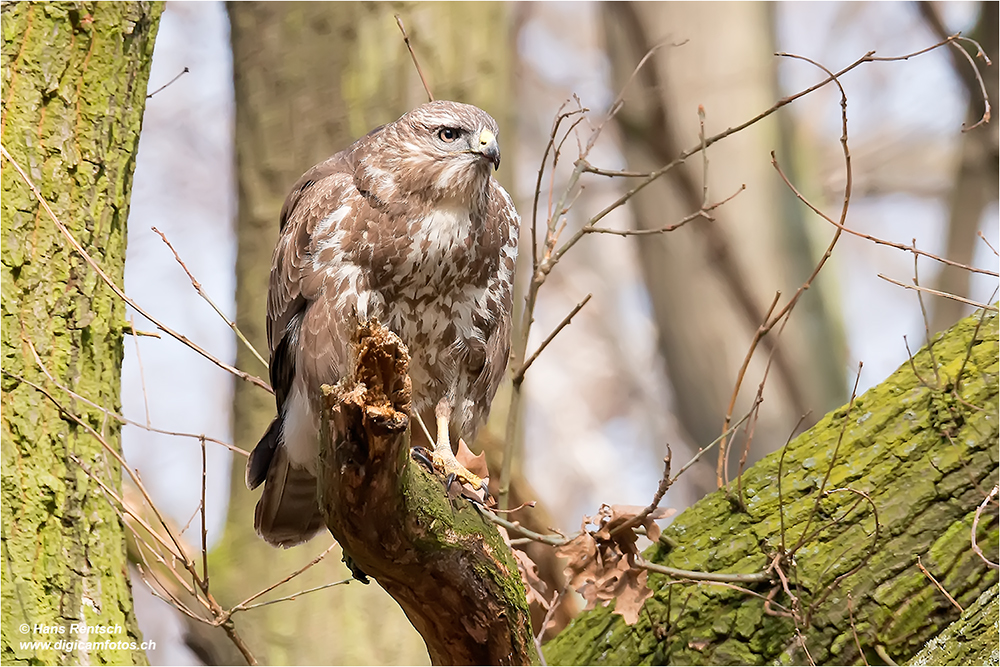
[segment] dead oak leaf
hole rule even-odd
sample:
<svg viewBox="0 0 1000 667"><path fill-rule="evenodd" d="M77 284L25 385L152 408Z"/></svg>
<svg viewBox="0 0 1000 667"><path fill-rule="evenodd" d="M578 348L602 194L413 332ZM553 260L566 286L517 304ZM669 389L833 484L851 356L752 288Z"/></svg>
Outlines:
<svg viewBox="0 0 1000 667"><path fill-rule="evenodd" d="M549 602L545 596L547 587L544 581L540 577L535 563L525 552L518 549L512 549L526 592L527 603L537 602L543 608L548 610L550 606Z"/></svg>

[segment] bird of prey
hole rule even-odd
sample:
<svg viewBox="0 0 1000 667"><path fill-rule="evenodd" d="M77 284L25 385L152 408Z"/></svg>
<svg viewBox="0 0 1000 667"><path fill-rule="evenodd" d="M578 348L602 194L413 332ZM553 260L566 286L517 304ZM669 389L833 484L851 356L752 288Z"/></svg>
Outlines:
<svg viewBox="0 0 1000 667"><path fill-rule="evenodd" d="M280 214L280 234L272 259L267 306L267 324L271 383L276 395L277 415L249 458L245 479L249 488L265 485L255 513L255 530L270 544L287 547L307 541L324 526L316 496L321 384L334 384L348 371L349 345L358 323L376 319L403 339L411 356L412 407L425 424L436 424L437 432L431 458L436 469L478 488L484 484L457 462L451 448L452 440L472 441L486 417L507 365L510 342L513 279L520 219L508 194L491 175L500 163L497 121L476 106L436 100L418 107L308 170L293 187ZM421 432L414 428L413 442L421 442Z"/></svg>

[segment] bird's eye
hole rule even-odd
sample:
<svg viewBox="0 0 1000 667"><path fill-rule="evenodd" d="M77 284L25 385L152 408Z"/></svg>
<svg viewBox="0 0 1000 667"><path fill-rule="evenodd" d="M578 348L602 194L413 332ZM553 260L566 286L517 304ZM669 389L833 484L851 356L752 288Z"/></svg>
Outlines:
<svg viewBox="0 0 1000 667"><path fill-rule="evenodd" d="M439 130L438 136L443 142L450 143L454 141L459 137L459 133L458 129L446 127Z"/></svg>

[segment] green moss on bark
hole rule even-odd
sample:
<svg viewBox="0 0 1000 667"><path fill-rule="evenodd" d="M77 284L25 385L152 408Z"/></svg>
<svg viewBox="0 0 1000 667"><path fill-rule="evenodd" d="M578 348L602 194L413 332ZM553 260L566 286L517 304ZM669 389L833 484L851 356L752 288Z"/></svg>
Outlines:
<svg viewBox="0 0 1000 667"><path fill-rule="evenodd" d="M2 169L2 316L3 392L2 471L3 615L0 650L4 664L103 664L146 663L145 652L130 645L141 641L132 608L122 524L101 490L69 456L76 456L114 488L120 486L120 468L82 428L63 418L48 400L13 375L47 384L32 358L32 344L50 373L62 384L109 410L119 410L123 305L66 242L9 162ZM160 5L148 3L23 3L4 4L2 28L3 114L0 123L5 148L31 178L63 224L120 285L123 275L129 195ZM61 394L60 401L117 447L119 429L99 411ZM85 632L73 624L111 626L110 632ZM56 647L55 640L115 643ZM21 643L54 640L48 649Z"/></svg>
<svg viewBox="0 0 1000 667"><path fill-rule="evenodd" d="M934 343L937 373L926 348L881 384L859 397L852 408L834 411L787 446L778 486L780 452L768 457L743 474L746 511L737 510L721 493L712 494L681 514L664 533L679 546L669 549L657 544L645 554L651 561L691 570L740 573L762 572L782 546L789 550L806 534L786 572L801 606L799 628L815 663L862 663L853 635L848 606L849 594L859 640L870 662L878 660L874 647L881 646L898 662L907 660L958 616L958 611L917 568L917 557L960 604L971 605L987 587L996 586L997 576L971 550L970 530L974 511L997 476L998 353L996 313L964 319ZM662 575L649 576L654 593L633 628L605 608L586 613L544 648L547 660L556 664L723 664L806 663L808 659L795 639L796 623L790 618L768 614L760 597L712 584L670 582ZM981 516L977 541L995 561L999 532L996 512ZM746 586L761 597L773 592L770 583ZM791 608L789 596L779 588L773 602ZM872 506L858 494L867 494L878 513L878 540ZM816 499L829 469L824 497Z"/></svg>

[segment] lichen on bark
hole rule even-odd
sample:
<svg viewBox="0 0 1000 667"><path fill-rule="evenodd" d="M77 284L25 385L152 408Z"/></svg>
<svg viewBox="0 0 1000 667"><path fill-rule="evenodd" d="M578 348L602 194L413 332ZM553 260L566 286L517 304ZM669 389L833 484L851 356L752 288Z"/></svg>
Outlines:
<svg viewBox="0 0 1000 667"><path fill-rule="evenodd" d="M544 648L547 660L554 664L704 664L825 663L862 663L853 632L870 662L877 661L876 648L902 663L959 616L957 609L918 568L916 557L961 605L971 605L987 587L996 586L997 576L971 549L970 531L974 512L997 475L998 349L996 312L972 315L935 340L932 357L926 347L885 381L846 406L825 416L817 425L743 474L745 511L717 491L684 512L664 532L674 548L657 543L645 553L651 562L694 571L743 573L762 572L783 547L790 552L808 528L808 534L783 569L800 604L799 621L769 613L764 598L773 593L772 610L793 606L787 593L773 584L748 585L749 592L707 583L669 581L664 575L650 575L653 594L632 628L606 608L584 614ZM993 560L1000 533L996 512L986 512L979 521L978 542ZM798 630L810 655L804 654Z"/></svg>
<svg viewBox="0 0 1000 667"><path fill-rule="evenodd" d="M7 161L2 169L2 341L3 369L2 446L3 614L0 655L4 664L145 664L135 619L127 569L123 524L98 485L69 456L75 456L110 485L120 487L120 467L84 429L62 417L56 407L18 377L43 385L47 381L33 360L32 345L48 371L62 384L104 408L119 412L124 306L59 233L18 172ZM0 126L4 148L27 173L63 224L120 286L123 277L128 203L155 36L162 3L33 3L4 4L2 28L3 111ZM118 448L119 427L100 411L60 393L60 402ZM87 633L78 626L112 626L111 632ZM21 643L35 641L53 640L48 649ZM56 648L55 640L73 641Z"/></svg>

